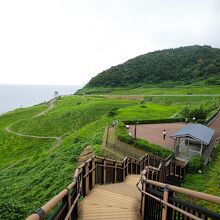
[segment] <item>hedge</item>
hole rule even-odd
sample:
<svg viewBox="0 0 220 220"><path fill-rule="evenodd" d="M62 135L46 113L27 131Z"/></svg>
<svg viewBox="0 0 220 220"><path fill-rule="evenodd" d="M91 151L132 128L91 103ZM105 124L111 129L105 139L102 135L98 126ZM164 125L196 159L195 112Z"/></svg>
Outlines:
<svg viewBox="0 0 220 220"><path fill-rule="evenodd" d="M161 123L166 123L177 122L181 122L185 120L181 118L182 119L178 118L180 119L176 118L167 118L165 119L152 119L142 120L138 120L138 124L146 124ZM123 123L126 124L131 125L135 124L135 121L133 120L123 120Z"/></svg>
<svg viewBox="0 0 220 220"><path fill-rule="evenodd" d="M117 139L121 141L128 144L133 145L138 148L141 149L145 150L145 151L161 157L164 158L165 158L171 154L173 154L173 152L167 149L155 144L149 143L148 141L136 138L136 139L129 135L127 131L124 123L120 122L117 125L116 131Z"/></svg>

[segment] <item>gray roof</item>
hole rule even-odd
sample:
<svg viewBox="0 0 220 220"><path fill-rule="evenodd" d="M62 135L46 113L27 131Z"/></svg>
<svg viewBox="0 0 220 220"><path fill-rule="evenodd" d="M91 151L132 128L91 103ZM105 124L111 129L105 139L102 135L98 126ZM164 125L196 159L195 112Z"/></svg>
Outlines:
<svg viewBox="0 0 220 220"><path fill-rule="evenodd" d="M170 136L171 138L182 137L189 137L198 141L206 145L208 145L210 142L215 132L214 130L210 128L200 124L189 124L189 125L185 127L174 133L174 134Z"/></svg>

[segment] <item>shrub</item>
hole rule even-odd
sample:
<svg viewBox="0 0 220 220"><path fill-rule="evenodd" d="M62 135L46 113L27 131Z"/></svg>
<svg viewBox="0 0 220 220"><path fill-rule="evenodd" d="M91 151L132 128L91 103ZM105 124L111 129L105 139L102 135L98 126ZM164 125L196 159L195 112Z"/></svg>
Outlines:
<svg viewBox="0 0 220 220"><path fill-rule="evenodd" d="M116 114L117 108L115 108L111 109L111 110L107 112L107 116L110 117L112 117L116 115L117 113Z"/></svg>
<svg viewBox="0 0 220 220"><path fill-rule="evenodd" d="M98 156L101 156L102 154L102 150L101 145L96 144L95 146L94 144L93 148L92 146L94 154Z"/></svg>
<svg viewBox="0 0 220 220"><path fill-rule="evenodd" d="M208 112L207 108L206 110L201 104L201 106L191 109L188 107L187 106L183 108L181 112L181 116L184 118L187 118L192 120L193 116L194 117L197 119L206 119Z"/></svg>
<svg viewBox="0 0 220 220"><path fill-rule="evenodd" d="M200 156L192 156L189 161L188 166L188 171L192 173L197 173L199 169L203 168L202 167L203 161L204 163L204 158Z"/></svg>
<svg viewBox="0 0 220 220"><path fill-rule="evenodd" d="M147 124L160 123L164 123L179 122L183 120L184 119L171 118L167 118L165 119L152 119L142 120L138 120L138 123L141 124ZM123 123L126 124L131 124L129 125L135 124L135 121L133 120L124 120Z"/></svg>
<svg viewBox="0 0 220 220"><path fill-rule="evenodd" d="M116 134L118 139L123 142L130 144L133 144L134 142L134 138L128 134L128 133L125 127L125 124L121 122L120 121L117 125L116 130Z"/></svg>
<svg viewBox="0 0 220 220"><path fill-rule="evenodd" d="M118 139L123 142L129 144L131 144L140 149L142 149L147 152L154 154L161 157L165 158L171 154L173 153L171 151L160 146L155 144L149 143L148 141L140 139L135 139L131 136L128 133L125 127L125 124L121 122L119 122L116 129L116 134Z"/></svg>

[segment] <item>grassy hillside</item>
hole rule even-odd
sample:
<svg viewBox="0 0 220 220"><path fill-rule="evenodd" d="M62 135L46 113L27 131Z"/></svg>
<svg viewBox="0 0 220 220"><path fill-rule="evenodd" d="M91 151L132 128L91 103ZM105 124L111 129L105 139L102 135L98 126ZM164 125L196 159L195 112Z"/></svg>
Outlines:
<svg viewBox="0 0 220 220"><path fill-rule="evenodd" d="M49 140L45 141L46 140L33 139L25 138L10 134L4 130L6 127L12 124L16 121L25 120L23 119L28 118L46 109L48 107L45 105L39 105L33 107L22 109L18 109L12 112L10 112L1 116L0 117L0 169L3 169L14 163L16 163L21 160L24 162L24 160L29 158L30 156L39 155L49 148L50 146L53 142L53 140Z"/></svg>
<svg viewBox="0 0 220 220"><path fill-rule="evenodd" d="M50 152L46 150L51 146L51 140L46 139L41 141L41 143L37 142L35 138L20 138L24 140L19 143L23 148L24 154L18 152L11 154L6 152L8 145L13 152L18 146L17 141L9 143L12 134L6 134L5 139L0 148L0 155L4 152L4 168L0 172L0 219L23 219L29 213L34 210L52 197L68 184L71 182L71 175L77 163L77 158L84 148L89 145L101 144L103 132L106 126L112 119L107 117L107 113L110 108L121 108L127 106L136 104L137 102L128 100L122 101L111 99L104 99L77 97L73 96L63 98L57 102L55 108L50 111L45 115L39 117L24 119L27 115L31 116L37 113L35 107L27 109L23 114L19 112L16 117L17 112L4 115L0 118L0 123L4 133L4 128L17 121L15 125L16 129L23 131L22 126L30 121L29 125L25 127L25 133L39 135L62 135L70 132L70 134L63 137L62 145ZM46 123L42 122L41 118L45 118ZM25 160L18 162L20 158ZM28 155L24 153L31 151ZM39 153L42 148L43 153ZM72 132L75 128L77 131Z"/></svg>
<svg viewBox="0 0 220 220"><path fill-rule="evenodd" d="M172 100L168 103L142 103L138 100L125 99L113 97L71 96L64 97L56 101L55 107L45 114L38 117L31 117L46 109L47 105L40 105L29 108L17 110L6 114L0 117L0 180L0 219L24 219L24 217L47 201L65 187L71 182L71 175L74 169L77 165L77 158L86 146L90 145L100 152L103 134L106 125L116 119L123 120L133 120L137 117L140 120L169 118L181 110L185 105L183 101L173 104ZM62 136L62 144L51 151L49 151L54 141L49 139L40 139L20 137L6 132L4 129L13 123L12 130L26 134L48 136ZM195 98L191 105L195 106L199 103Z"/></svg>
<svg viewBox="0 0 220 220"><path fill-rule="evenodd" d="M118 88L105 88L101 87L89 88L87 87L77 91L77 94L94 95L94 94L99 95L153 95L178 96L188 96L209 95L207 96L214 95L220 95L220 85L187 85L182 86L174 85L167 86L155 85L142 85L142 86Z"/></svg>
<svg viewBox="0 0 220 220"><path fill-rule="evenodd" d="M128 119L133 118L133 114L141 118L146 119L153 116L145 112L156 108L161 118L170 116L176 111L176 107L170 107L171 113L167 114L168 106L147 104L145 110L141 114L140 107L140 102L135 100L125 100L109 98L69 96L58 100L54 108L46 114L38 117L28 118L38 113L46 108L46 106L37 106L9 113L0 117L1 131L1 139L3 138L0 148L0 155L4 156L4 160L1 164L0 195L0 219L22 219L29 213L34 210L52 197L68 184L71 182L71 174L76 166L77 162L77 158L84 148L89 145L96 146L101 146L103 133L106 125L116 119ZM43 135L52 135L57 136L62 135L63 139L62 145L52 151L48 151L53 141L47 139L43 140L39 140L32 138L18 137L14 135L6 133L4 129L13 123L12 129L26 134ZM109 112L115 111L114 116Z"/></svg>
<svg viewBox="0 0 220 220"><path fill-rule="evenodd" d="M181 47L179 48L162 50L149 53L133 58L122 64L110 68L100 73L96 76L92 78L86 86L87 88L102 87L116 87L139 86L145 84L184 85L199 83L201 83L212 85L220 85L220 79L219 75L220 71L220 49L212 48L209 46L199 46L195 46Z"/></svg>

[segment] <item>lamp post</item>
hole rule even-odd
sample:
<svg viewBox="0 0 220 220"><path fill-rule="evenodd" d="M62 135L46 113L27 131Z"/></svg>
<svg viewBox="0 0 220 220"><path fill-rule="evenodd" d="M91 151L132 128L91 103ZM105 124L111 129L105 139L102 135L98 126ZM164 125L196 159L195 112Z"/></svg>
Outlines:
<svg viewBox="0 0 220 220"><path fill-rule="evenodd" d="M135 122L134 133L134 137L136 140L137 127L138 122L136 118L135 117Z"/></svg>

